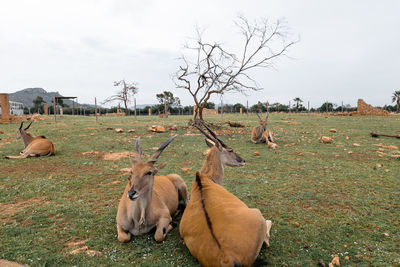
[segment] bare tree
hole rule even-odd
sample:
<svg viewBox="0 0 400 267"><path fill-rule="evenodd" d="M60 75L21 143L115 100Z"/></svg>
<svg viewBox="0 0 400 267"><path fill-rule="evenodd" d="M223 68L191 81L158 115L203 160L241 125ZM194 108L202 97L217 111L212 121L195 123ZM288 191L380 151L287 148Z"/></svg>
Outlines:
<svg viewBox="0 0 400 267"><path fill-rule="evenodd" d="M263 68L274 68L275 60L286 55L289 48L298 41L286 41L287 33L285 23L279 20L272 24L267 20L257 21L250 23L245 17L241 16L234 22L244 39L239 54L228 52L221 44L205 42L202 38L202 32L198 29L196 29L197 36L194 45L185 45L185 51L192 52L192 58L188 55L183 55L180 59L182 62L179 69L175 74L173 79L177 87L188 91L193 98L195 103L194 114L194 119L203 120L202 111L213 94L222 94L228 92L239 92L244 94L248 91L257 91L262 89L248 73L254 69Z"/></svg>
<svg viewBox="0 0 400 267"><path fill-rule="evenodd" d="M137 93L138 92L138 88L136 84L137 83L127 83L124 79L119 81L114 81L114 86L118 87L121 86L120 90L116 94L109 97L105 100L104 99L103 104L110 102L117 101L120 103L122 102L125 108L125 112L128 116L128 108L127 106L130 101L131 97Z"/></svg>

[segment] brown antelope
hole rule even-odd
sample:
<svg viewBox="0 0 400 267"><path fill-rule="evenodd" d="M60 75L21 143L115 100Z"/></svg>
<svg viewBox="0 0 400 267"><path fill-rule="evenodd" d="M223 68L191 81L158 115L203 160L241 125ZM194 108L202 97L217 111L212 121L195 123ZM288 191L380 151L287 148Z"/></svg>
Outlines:
<svg viewBox="0 0 400 267"><path fill-rule="evenodd" d="M221 186L223 175L223 166L243 166L245 161L211 131L212 137L199 128L202 133L208 137L207 144L212 146L200 171L196 173L196 177L192 185L191 198L185 210L180 223L180 233L191 254L204 266L251 266L259 254L263 243L269 246L269 234L272 222L264 218L259 210L248 208L246 204Z"/></svg>
<svg viewBox="0 0 400 267"><path fill-rule="evenodd" d="M173 215L177 214L179 201L182 201L185 206L187 202L187 189L185 183L179 175L175 174L170 174L166 176L154 176L165 164L155 166L156 161L162 152L177 135L175 135L162 144L147 162L141 162L140 136L136 141L135 148L135 159L131 159L132 166L131 175L119 203L116 219L119 242L126 242L130 241L132 235L139 235L148 232L155 227L156 231L154 237L157 242L163 241L168 233L174 228L171 224Z"/></svg>
<svg viewBox="0 0 400 267"><path fill-rule="evenodd" d="M55 154L55 148L53 143L44 136L38 136L36 137L26 131L32 126L32 121L26 128L22 129L24 123L22 122L17 132L16 139L22 139L24 146L24 150L20 151L20 156L6 156L5 158L11 159L15 159L31 157L44 156L51 156Z"/></svg>
<svg viewBox="0 0 400 267"><path fill-rule="evenodd" d="M260 126L255 126L252 130L251 137L251 141L255 144L272 142L273 143L274 142L272 134L272 132L266 129L269 116L269 112L267 115L265 119L264 120L262 119L261 118L257 112L256 114L259 119Z"/></svg>

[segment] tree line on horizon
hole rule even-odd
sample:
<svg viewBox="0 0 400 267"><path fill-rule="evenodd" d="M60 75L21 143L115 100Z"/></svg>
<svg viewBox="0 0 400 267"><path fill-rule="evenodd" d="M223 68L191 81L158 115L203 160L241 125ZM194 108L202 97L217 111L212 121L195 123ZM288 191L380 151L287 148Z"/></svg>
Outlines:
<svg viewBox="0 0 400 267"><path fill-rule="evenodd" d="M152 115L164 114L166 110L170 115L192 115L194 112L194 106L192 105L182 106L179 98L174 96L172 92L165 91L156 95L159 104L136 109L136 113L138 116L147 115L150 108ZM293 102L289 111L289 105L278 103L280 102L270 103L265 103L259 102L256 104L249 106L248 112L253 113L263 113L268 111L271 112L284 112L303 113L308 112L307 107L302 104L304 102L298 96L292 100ZM309 112L352 112L357 110L357 107L353 107L347 104L343 106L329 102L325 102L319 108L310 108ZM95 113L95 108L84 105L79 107L75 107L73 112L71 107L59 100L58 105L63 108L63 114L70 115L89 115ZM123 110L128 115L135 115L135 110L132 108L125 108L119 105L108 108L98 106L98 114L116 113L118 109ZM42 97L38 96L33 102L34 106L31 108L24 107L24 114L40 113L43 114L43 106L44 102ZM247 113L247 107L241 103L234 104L224 104L222 111L224 113L239 113L241 108L243 113ZM386 105L378 108L392 112L398 112L398 107L400 103L400 91L396 91L392 97L392 102L396 103L393 105ZM218 109L218 112L221 113L221 107L212 102L208 102L205 106L206 109ZM48 105L49 113L53 113L53 104Z"/></svg>

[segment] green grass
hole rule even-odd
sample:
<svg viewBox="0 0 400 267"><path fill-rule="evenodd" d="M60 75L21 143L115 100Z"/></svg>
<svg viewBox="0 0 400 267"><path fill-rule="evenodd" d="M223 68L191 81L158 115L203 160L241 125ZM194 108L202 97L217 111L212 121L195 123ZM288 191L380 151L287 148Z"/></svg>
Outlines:
<svg viewBox="0 0 400 267"><path fill-rule="evenodd" d="M315 265L320 258L329 263L333 254L338 254L343 265L379 266L399 264L400 216L400 160L389 156L400 152L385 149L382 159L373 144L400 145L399 139L383 138L377 140L369 136L370 131L399 134L400 117L349 117L314 115L271 114L268 127L275 132L280 149L272 151L264 144L255 145L250 142L251 128L259 123L255 116L226 115L209 117L210 122L235 121L247 125L244 130L230 128L225 124L219 136L246 160L246 166L239 168L226 168L224 186L248 205L260 209L265 218L273 221L271 232L271 248L262 248L260 256L274 266L300 266ZM147 128L153 124L186 126L189 116L172 116L166 120L155 117L139 117L136 122L133 117L101 117L97 125L93 117L76 117L66 116L54 124L50 118L35 122L30 129L33 134L46 136L56 144L55 157L17 160L2 159L6 155L17 155L22 148L22 142L14 138L19 124L1 124L0 161L0 258L34 266L197 266L198 262L189 253L179 235L178 227L169 233L166 240L158 245L150 233L134 238L130 243L122 244L117 241L115 219L118 202L128 178L118 170L131 166L127 157L116 161L103 161L101 155L81 155L87 151L121 152L133 150L135 138L140 134L143 153L150 154L175 131L160 134L150 133ZM179 130L179 136L161 155L160 162L168 161L168 166L158 174L177 173L183 177L190 191L195 172L200 169L203 159L202 152L207 148L202 135L185 135L187 130ZM86 246L103 254L92 256L82 253L72 255L68 252L79 247L67 247L68 242L86 239ZM317 139L321 135L332 136L335 140L333 144L320 144ZM124 133L116 133L106 127L124 128ZM338 133L329 133L330 128L336 128ZM135 129L137 133L127 133L128 129ZM378 162L383 168L373 169ZM260 156L253 156L254 151L260 152ZM293 121L301 124L290 124L286 121ZM190 168L185 173L181 168ZM359 148L352 145L359 142Z"/></svg>

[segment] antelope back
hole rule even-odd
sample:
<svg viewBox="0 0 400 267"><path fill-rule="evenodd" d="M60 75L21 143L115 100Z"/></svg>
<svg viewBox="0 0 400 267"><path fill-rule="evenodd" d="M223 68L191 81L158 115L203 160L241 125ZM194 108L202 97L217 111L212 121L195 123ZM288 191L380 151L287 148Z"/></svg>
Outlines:
<svg viewBox="0 0 400 267"><path fill-rule="evenodd" d="M250 209L240 200L222 187L216 184L206 177L197 173L196 178L192 186L191 198L188 205L185 210L180 223L180 234L189 250L192 255L198 259L202 266L234 266L235 264L239 266L249 266L253 263L260 251L267 229L264 219L259 210L255 209Z"/></svg>
<svg viewBox="0 0 400 267"><path fill-rule="evenodd" d="M50 156L55 154L55 148L53 143L49 140L45 138L36 138L24 149L28 154L33 155L46 156Z"/></svg>

